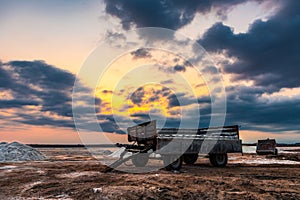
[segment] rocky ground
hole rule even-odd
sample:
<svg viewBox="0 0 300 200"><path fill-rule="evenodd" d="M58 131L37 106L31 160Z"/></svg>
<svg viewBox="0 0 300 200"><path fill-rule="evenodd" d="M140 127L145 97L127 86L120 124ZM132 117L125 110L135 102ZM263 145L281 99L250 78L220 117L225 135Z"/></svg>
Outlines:
<svg viewBox="0 0 300 200"><path fill-rule="evenodd" d="M29 162L20 162L0 163L0 199L119 199L300 199L300 164L299 159L300 152L296 151L290 154L280 154L278 158L270 156L259 156L252 154L239 155L239 154L230 155L229 165L225 168L214 168L210 166L207 158L200 158L195 165L183 165L181 172L170 172L162 169L154 172L139 174L134 174L117 171L105 172L106 167L89 155L89 153L83 149L43 149L42 152L49 158L47 161ZM264 162L256 162L257 159ZM272 162L277 160L281 162Z"/></svg>

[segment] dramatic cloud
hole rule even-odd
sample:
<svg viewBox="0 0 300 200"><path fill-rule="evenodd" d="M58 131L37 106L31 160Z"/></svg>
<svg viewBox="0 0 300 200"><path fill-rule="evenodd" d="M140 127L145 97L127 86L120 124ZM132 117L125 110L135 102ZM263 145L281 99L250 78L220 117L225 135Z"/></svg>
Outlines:
<svg viewBox="0 0 300 200"><path fill-rule="evenodd" d="M142 123L146 121L150 121L151 119L150 115L147 113L134 113L136 114L131 114L130 117L133 118L133 122L138 123L136 124L141 123Z"/></svg>
<svg viewBox="0 0 300 200"><path fill-rule="evenodd" d="M180 72L185 72L186 71L186 67L182 65L175 65L174 68L175 71Z"/></svg>
<svg viewBox="0 0 300 200"><path fill-rule="evenodd" d="M168 96L168 101L169 99L168 106L169 108L173 107L177 107L181 105L180 104L176 95L174 94L172 94Z"/></svg>
<svg viewBox="0 0 300 200"><path fill-rule="evenodd" d="M283 2L283 7L277 14L266 21L258 20L252 24L247 33L234 34L232 28L224 25L221 23L217 23L207 31L199 42L210 52L224 53L228 56L236 59L235 63L223 63L223 70L227 73L234 74L235 80L253 80L256 85L271 88L276 91L284 87L292 88L300 86L300 80L298 75L300 72L300 58L299 54L300 50L300 39L299 35L300 31L300 22L299 18L300 8L300 1L287 0Z"/></svg>
<svg viewBox="0 0 300 200"><path fill-rule="evenodd" d="M183 62L182 64L178 64L178 63L173 65L167 66L168 65L164 66L159 66L158 68L161 72L168 73L186 72L187 68L192 67L192 65L191 65L187 62ZM169 80L165 83L169 83L167 82L171 80Z"/></svg>
<svg viewBox="0 0 300 200"><path fill-rule="evenodd" d="M151 87L147 86L144 86L146 87L140 87L131 95L130 99L133 104L140 106L147 105L151 105L158 102L163 106L165 103L166 108L170 109L175 107L184 106L190 105L198 102L198 100L194 98L190 97L185 93L176 93L176 94L166 87L160 87L148 89ZM136 113L131 114L136 117L137 117Z"/></svg>
<svg viewBox="0 0 300 200"><path fill-rule="evenodd" d="M171 93L168 97L168 107L170 108L182 106L186 106L194 104L199 103L197 98L196 100L196 98L187 96L187 94L185 93L179 93L175 94Z"/></svg>
<svg viewBox="0 0 300 200"><path fill-rule="evenodd" d="M71 73L61 70L42 61L14 61L6 63L0 65L0 78L1 76L0 90L2 95L0 99L0 106L1 110L0 115L1 122L0 126L5 128L5 123L9 126L13 126L13 124L24 124L36 126L46 126L75 128L72 116L71 101L71 96L75 77ZM241 124L243 129L248 129L277 132L282 131L298 130L300 128L299 124L300 114L300 98L287 98L280 100L269 98L263 95L270 93L269 87L253 86L249 87L245 86L233 86L227 88L227 109L226 124ZM147 105L151 106L154 102L158 103L166 109L169 113L169 117L164 118L159 112L152 110L150 113L138 111L130 115L131 119L125 119L118 115L118 125L113 115L108 115L100 114L102 102L100 99L91 98L90 93L90 89L82 86L80 98L86 104L76 107L76 111L79 113L91 112L95 110L91 104L96 103L100 108L96 111L98 122L103 131L123 134L127 124L131 120L137 123L149 120L153 118L166 121L161 127L178 127L181 121L178 110L173 110L182 106L190 106L199 104L200 120L199 126L204 127L209 125L211 114L211 100L209 96L204 96L197 99L188 96L184 93L173 94L167 87L158 87L154 90L150 86L145 88L143 87L138 88L132 95L130 99L134 105L138 105L142 106ZM81 118L80 127L90 131L98 131L88 118ZM192 120L196 117L194 111L192 115L186 116L184 120ZM102 93L107 94L113 91L103 90ZM123 127L118 127L120 122ZM10 113L9 117L4 114ZM214 71L213 67L208 69Z"/></svg>
<svg viewBox="0 0 300 200"><path fill-rule="evenodd" d="M119 0L105 0L107 13L120 19L123 27L126 30L130 29L134 24L138 27L160 27L172 29L178 29L191 22L195 16L196 12L203 13L207 13L214 9L219 15L223 16L226 11L233 6L242 3L246 2L248 0L204 0L206 1L192 0L187 1L179 0L125 0L127 1Z"/></svg>
<svg viewBox="0 0 300 200"><path fill-rule="evenodd" d="M227 88L227 108L226 125L237 124L242 126L242 128L272 132L300 130L300 98L296 96L276 99L272 94L280 89L300 87L299 71L300 59L299 53L300 41L300 2L295 0L284 0L280 10L267 20L257 20L251 25L246 33L235 34L233 28L220 23L214 24L203 36L199 41L208 51L229 59L221 63L223 72L231 75L233 81L250 80L253 85L245 86L236 82ZM0 64L0 127L11 127L18 125L49 126L75 128L73 120L72 105L72 92L75 79L74 75L42 61L13 61ZM200 126L204 127L209 125L212 114L211 104L216 101L208 96L202 96L197 99L189 95L187 90L176 93L164 86L158 84L139 87L129 98L128 105L120 105L120 112L130 114L130 116L118 115L112 115L110 104L106 99L95 99L90 89L82 85L81 92L78 97L82 104L76 107L80 126L84 129L96 132L99 124L104 132L124 133L125 128L133 121L137 123L152 119L165 120L165 125L159 127L179 127L181 119L192 123L200 116ZM251 0L187 0L105 0L107 13L121 20L123 28L127 30L133 27L143 27L148 26L178 29L190 23L198 12L203 14L213 11L223 16L233 6L246 2ZM190 71L191 63L181 61L178 57L158 68L167 75L171 73L188 74ZM155 52L141 48L131 53L133 59L148 58L154 59ZM118 41L126 43L126 36L120 32L107 31L106 38L111 43ZM101 88L99 94L105 97L113 95L128 97L125 89L117 92ZM138 33L140 37L165 38L171 36L158 33L154 34L150 31L145 30ZM213 66L207 66L200 71L204 74L213 75L218 73L218 69ZM166 77L168 79L160 83L180 87L178 80ZM96 112L96 127L90 120ZM197 89L206 86L200 82L195 84ZM180 112L181 107L187 110L187 116ZM95 110L93 104L97 105ZM199 105L200 110L196 110ZM217 115L222 113L212 113Z"/></svg>
<svg viewBox="0 0 300 200"><path fill-rule="evenodd" d="M142 105L141 104L143 101L143 97L144 99L145 92L143 88L144 87L142 87L138 88L131 96L130 99L132 102L133 103L138 105Z"/></svg>
<svg viewBox="0 0 300 200"><path fill-rule="evenodd" d="M69 119L56 119L52 117L44 116L41 114L31 115L33 114L23 114L21 113L17 116L21 119L17 119L14 121L23 124L38 126L42 126L46 125L55 127L74 128L75 128L74 125L73 121Z"/></svg>
<svg viewBox="0 0 300 200"><path fill-rule="evenodd" d="M42 61L35 61L31 62L27 61L12 61L2 65L1 70L6 75L1 77L5 80L4 84L0 83L1 87L11 92L14 97L14 102L15 107L18 107L17 103L24 106L27 101L28 105L32 105L32 99L39 103L42 112L48 111L56 114L62 116L72 116L71 103L71 98L72 88L74 83L75 77L71 74L65 71L59 69L47 64ZM2 101L2 107L5 107L5 103L6 104L11 107L11 102L7 101L6 103Z"/></svg>
<svg viewBox="0 0 300 200"><path fill-rule="evenodd" d="M26 105L33 106L37 106L40 104L36 101L28 100L0 100L0 108L18 108L22 107Z"/></svg>
<svg viewBox="0 0 300 200"><path fill-rule="evenodd" d="M262 96L265 89L253 87L238 86L229 88L228 94L227 109L227 113L226 120L228 124L233 124L231 123L242 125L243 129L254 130L258 130L270 132L285 131L295 130L299 130L300 126L299 120L300 118L300 98L290 98L283 100L274 100L266 98Z"/></svg>
<svg viewBox="0 0 300 200"><path fill-rule="evenodd" d="M98 114L97 117L100 121L100 125L102 130L106 132L122 134L126 134L125 133L121 128L123 128L125 131L127 127L121 127L117 124L115 119L113 115L108 115ZM129 121L125 119L124 119L120 116L118 116L119 120L121 118L122 122L125 123Z"/></svg>
<svg viewBox="0 0 300 200"><path fill-rule="evenodd" d="M150 52L146 49L145 48L141 48L131 53L131 56L132 54L134 59L143 58L150 58L151 56Z"/></svg>
<svg viewBox="0 0 300 200"><path fill-rule="evenodd" d="M0 117L2 120L2 127L6 125L5 119L9 120L9 122L39 126L49 125L47 126L75 128L73 119L72 108L72 94L75 76L68 72L57 68L42 61L12 61L7 63L0 63L0 109L1 107ZM75 109L77 115L82 115L82 120L78 122L78 125L89 131L98 131L91 126L91 122L87 116L100 112L101 100L93 96L91 90L87 87L82 85L79 89L80 93L78 99L82 105L76 105ZM103 131L110 132L125 133L120 131L114 119L104 116L98 116L100 125ZM110 93L113 91L103 90L103 93ZM9 112L9 118L4 116ZM96 106L96 111L94 108L94 103Z"/></svg>
<svg viewBox="0 0 300 200"><path fill-rule="evenodd" d="M266 89L259 87L236 86L227 88L227 96L225 125L229 125L236 124L241 126L243 130L254 130L270 132L297 131L300 129L300 125L299 121L300 117L300 98L284 98L281 100L266 96ZM211 101L209 97L204 97L198 100L200 107L200 120L199 127L205 127L209 125L212 116ZM220 113L215 113L213 114L217 115ZM191 115L192 120L194 116Z"/></svg>

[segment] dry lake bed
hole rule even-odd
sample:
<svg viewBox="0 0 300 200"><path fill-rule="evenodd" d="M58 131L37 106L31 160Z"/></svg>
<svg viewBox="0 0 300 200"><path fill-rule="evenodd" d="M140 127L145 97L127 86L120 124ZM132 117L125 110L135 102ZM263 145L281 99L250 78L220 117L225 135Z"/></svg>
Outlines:
<svg viewBox="0 0 300 200"><path fill-rule="evenodd" d="M259 156L250 151L244 155L238 154L229 154L229 160L226 168L215 168L211 166L207 158L199 158L195 165L183 165L181 172L172 172L162 169L147 173L135 174L120 171L104 172L108 168L100 162L101 154L96 160L85 148L42 148L38 150L45 154L49 158L45 161L13 162L0 163L0 199L105 199L224 199L300 199L300 152L299 148L280 149L278 156ZM126 167L130 167L132 162L128 160ZM157 159L149 162L159 162Z"/></svg>

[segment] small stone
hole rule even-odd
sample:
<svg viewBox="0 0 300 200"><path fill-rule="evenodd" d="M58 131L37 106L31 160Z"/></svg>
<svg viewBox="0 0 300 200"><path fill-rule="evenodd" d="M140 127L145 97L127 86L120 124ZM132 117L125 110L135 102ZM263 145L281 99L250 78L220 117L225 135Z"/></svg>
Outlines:
<svg viewBox="0 0 300 200"><path fill-rule="evenodd" d="M102 188L93 188L93 192L96 194L97 193L101 193L102 192Z"/></svg>

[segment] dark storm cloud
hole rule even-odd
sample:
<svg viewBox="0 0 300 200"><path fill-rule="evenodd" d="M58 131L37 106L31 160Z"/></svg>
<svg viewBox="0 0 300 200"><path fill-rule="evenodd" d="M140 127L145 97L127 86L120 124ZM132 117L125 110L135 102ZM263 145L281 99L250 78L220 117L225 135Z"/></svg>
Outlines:
<svg viewBox="0 0 300 200"><path fill-rule="evenodd" d="M129 0L125 1L121 0L105 0L106 4L106 12L111 15L117 17L121 20L122 25L125 30L128 30L134 23L138 27L162 27L166 28L177 29L182 26L188 23L192 20L194 16L194 12L188 12L183 9L182 10L177 8L172 1L150 0Z"/></svg>
<svg viewBox="0 0 300 200"><path fill-rule="evenodd" d="M198 101L197 99L190 97L186 96L186 94L184 93L176 93L178 94L171 93L168 97L168 107L170 108L174 107L185 106L197 103Z"/></svg>
<svg viewBox="0 0 300 200"><path fill-rule="evenodd" d="M199 97L197 100L199 104L211 103L211 97L209 96L201 96L203 97Z"/></svg>
<svg viewBox="0 0 300 200"><path fill-rule="evenodd" d="M11 81L10 85L5 88L12 90L14 93L16 98L19 100L35 99L40 101L39 105L42 105L41 111L49 111L57 114L61 116L70 116L72 112L71 107L71 98L72 90L75 78L73 74L59 69L53 66L49 65L42 61L12 61L5 64L9 68L6 73L10 73L10 75L14 81Z"/></svg>
<svg viewBox="0 0 300 200"><path fill-rule="evenodd" d="M243 128L249 130L258 130L272 132L282 131L299 130L300 126L299 124L300 114L300 99L291 99L279 101L261 101L257 99L257 95L254 95L254 97L248 96L243 96L233 95L235 96L230 98L227 102L227 113L226 120L228 124L233 124L231 123L242 125Z"/></svg>
<svg viewBox="0 0 300 200"><path fill-rule="evenodd" d="M42 61L12 61L6 64L12 67L14 72L20 74L20 78L22 78L25 82L35 84L39 86L44 89L48 88L52 88L65 89L70 88L70 85L74 84L75 76L72 74L66 71L57 68L53 66L49 65Z"/></svg>
<svg viewBox="0 0 300 200"><path fill-rule="evenodd" d="M141 49L137 49L136 51L131 52L131 56L132 55L134 59L143 58L151 58L151 55L148 49L143 48L139 48Z"/></svg>
<svg viewBox="0 0 300 200"><path fill-rule="evenodd" d="M168 101L169 99L168 104L168 106L169 108L181 106L180 105L179 101L176 95L174 94L172 94L168 96Z"/></svg>
<svg viewBox="0 0 300 200"><path fill-rule="evenodd" d="M3 65L0 61L0 88L5 88L10 86L8 85L10 85L12 81L10 76L9 73L5 72L7 71L3 69Z"/></svg>
<svg viewBox="0 0 300 200"><path fill-rule="evenodd" d="M246 2L248 0L190 0L188 1L180 0L114 0L105 0L107 13L120 19L123 27L126 30L130 29L134 24L138 27L159 27L173 29L178 29L191 22L195 16L196 12L203 13L207 13L214 9L216 10L218 14L224 16L227 10L233 6L242 3Z"/></svg>
<svg viewBox="0 0 300 200"><path fill-rule="evenodd" d="M300 1L288 0L283 2L283 6L281 10L267 21L257 20L251 25L247 33L234 34L232 28L221 23L217 23L209 29L199 41L209 52L224 52L228 56L237 58L236 62L232 64L224 64L223 69L226 73L230 73L234 74L235 80L253 80L257 86L266 86L276 91L283 87L287 87L291 88L300 86L300 81L299 77L300 71L299 64L300 66L300 39L299 35L300 31Z"/></svg>
<svg viewBox="0 0 300 200"><path fill-rule="evenodd" d="M18 123L41 126L46 125L57 127L64 127L75 128L73 119L72 108L72 94L75 77L74 75L66 71L57 68L42 61L13 61L6 63L0 63L0 79L1 77L0 88L1 92L12 94L12 99L0 99L0 109L15 109L14 115L14 119L9 119ZM79 100L85 104L75 107L76 114L85 116L100 111L101 99L95 98L92 94L91 89L83 85L78 90L80 94ZM103 130L102 131L124 133L116 129L116 122L112 119L110 119L106 122L102 122ZM89 130L93 126L88 126L91 122L83 118L82 121L78 122L80 126ZM24 106L36 106L33 112ZM96 110L94 108L95 104ZM0 117L5 120L5 118Z"/></svg>
<svg viewBox="0 0 300 200"><path fill-rule="evenodd" d="M237 101L250 102L256 103L257 98L261 97L262 94L270 92L268 88L266 87L255 87L239 86L235 86L233 87L228 87L226 88L227 94L227 99L230 101Z"/></svg>
<svg viewBox="0 0 300 200"><path fill-rule="evenodd" d="M129 116L134 117L145 118L150 119L150 118L149 114L141 113L134 113L136 114L132 114Z"/></svg>
<svg viewBox="0 0 300 200"><path fill-rule="evenodd" d="M156 95L149 98L150 103L151 102L157 101L161 98L160 97Z"/></svg>
<svg viewBox="0 0 300 200"><path fill-rule="evenodd" d="M133 103L139 105L142 103L144 95L145 95L145 92L143 87L138 88L131 96L130 99L132 102Z"/></svg>
<svg viewBox="0 0 300 200"><path fill-rule="evenodd" d="M273 132L299 130L300 126L300 98L291 98L277 99L267 99L262 96L268 92L266 88L260 87L235 86L227 88L226 117L225 125L229 125L236 124L241 125L243 130L255 130ZM203 99L205 104L200 105L200 126L208 126L212 112L209 97L203 97Z"/></svg>
<svg viewBox="0 0 300 200"><path fill-rule="evenodd" d="M169 73L184 72L186 71L188 67L192 67L191 63L190 65L189 62L184 61L182 64L176 64L169 66L159 66L158 69L163 72L165 73Z"/></svg>
<svg viewBox="0 0 300 200"><path fill-rule="evenodd" d="M267 98L266 96L269 92L270 88L251 86L232 86L227 88L226 117L225 125L232 125L234 124L241 125L243 130L254 130L271 132L294 131L298 131L300 128L300 98L285 98L271 97ZM200 118L199 127L207 127L210 123L212 112L212 99L208 96L204 96L198 99ZM169 106L181 106L178 99L182 99L183 103L193 103L192 98L190 99L184 96L177 97L173 94L169 96L170 97ZM218 108L213 114L217 116L224 113L219 113ZM189 120L189 117L192 119L199 116L192 115L183 120ZM168 125L172 127L171 124Z"/></svg>
<svg viewBox="0 0 300 200"><path fill-rule="evenodd" d="M182 65L175 65L173 69L178 72L185 72L186 71L186 67Z"/></svg>
<svg viewBox="0 0 300 200"><path fill-rule="evenodd" d="M280 99L276 98L267 98L263 96L268 93L269 93L270 89L266 87L248 86L232 86L227 88L227 108L225 125L229 125L236 124L241 125L243 130L253 130L273 132L278 132L296 130L300 130L300 98L284 98ZM177 94L177 96L169 91L168 96L168 100L169 108L192 104L195 101L199 104L200 118L199 127L206 127L210 124L210 120L212 115L212 99L208 96L204 96L195 100L192 97L186 97L184 93ZM136 113L131 116L134 122L139 123L150 120L150 115L143 113ZM177 118L168 118L164 127L178 127L180 123L181 119ZM183 120L191 120L195 117L193 113L190 118L186 118ZM160 90L155 93L159 96L164 93ZM219 115L218 110L213 115ZM182 101L180 106L179 100Z"/></svg>
<svg viewBox="0 0 300 200"><path fill-rule="evenodd" d="M41 115L37 116L25 114L19 114L20 119L15 120L15 122L17 122L28 125L40 126L49 125L47 126L60 127L71 128L75 128L73 121L74 120L62 119L53 119L53 118Z"/></svg>
<svg viewBox="0 0 300 200"><path fill-rule="evenodd" d="M144 87L140 87L131 95L130 99L133 104L139 105L139 106L143 104L147 104L151 103L155 101L159 101L161 98L162 97L166 97L173 93L172 92L172 91L166 87L164 87L161 89L153 89L150 91L145 91ZM150 98L144 99L144 97L146 93L152 96L148 97ZM171 100L173 100L172 97ZM169 100L169 97L168 98Z"/></svg>
<svg viewBox="0 0 300 200"><path fill-rule="evenodd" d="M174 118L167 118L165 122L165 123L162 128L179 128L181 121L180 119Z"/></svg>
<svg viewBox="0 0 300 200"><path fill-rule="evenodd" d="M100 121L99 125L103 131L111 133L115 133L124 134L125 132L121 130L121 129L116 122L116 121L113 115L108 115L98 114L97 117ZM123 121L125 121L124 119Z"/></svg>
<svg viewBox="0 0 300 200"><path fill-rule="evenodd" d="M0 108L19 108L25 106L36 106L40 104L36 101L30 100L1 100L0 98Z"/></svg>
<svg viewBox="0 0 300 200"><path fill-rule="evenodd" d="M172 93L172 91L166 87L165 87L160 91L159 92L163 97L165 97Z"/></svg>
<svg viewBox="0 0 300 200"><path fill-rule="evenodd" d="M133 118L132 121L137 124L142 123L146 121L150 121L151 119L150 115L146 113L133 113L135 114L131 114L130 117Z"/></svg>
<svg viewBox="0 0 300 200"><path fill-rule="evenodd" d="M106 122L100 123L100 125L103 131L106 132L112 133L125 134L125 132L120 129L115 122L107 121L109 122Z"/></svg>

